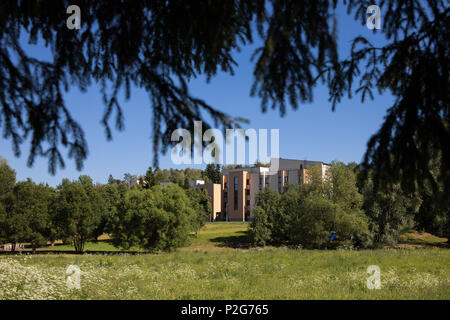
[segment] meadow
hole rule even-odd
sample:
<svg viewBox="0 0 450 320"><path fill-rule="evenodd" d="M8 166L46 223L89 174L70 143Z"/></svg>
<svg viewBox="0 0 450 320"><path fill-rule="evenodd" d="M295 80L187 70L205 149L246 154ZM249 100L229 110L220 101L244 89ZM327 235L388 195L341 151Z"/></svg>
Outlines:
<svg viewBox="0 0 450 320"><path fill-rule="evenodd" d="M443 248L358 250L306 250L281 247L249 248L246 234L247 223L213 223L205 226L189 247L168 253L151 254L135 251L131 253L121 252L108 243L107 236L100 241L87 244L88 253L81 255L74 254L70 246L59 245L43 248L40 253L32 255L25 252L13 255L0 254L0 299L446 299L450 299L450 250ZM381 271L381 290L369 290L366 286L367 276L366 270L369 265L378 265ZM66 285L66 270L69 265L77 265L81 271L81 290L68 289Z"/></svg>

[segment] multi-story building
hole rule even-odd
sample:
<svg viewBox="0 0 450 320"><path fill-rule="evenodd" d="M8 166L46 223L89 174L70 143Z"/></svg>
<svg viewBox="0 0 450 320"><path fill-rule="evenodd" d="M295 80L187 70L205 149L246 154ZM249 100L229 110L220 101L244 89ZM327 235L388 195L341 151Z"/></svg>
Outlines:
<svg viewBox="0 0 450 320"><path fill-rule="evenodd" d="M208 218L208 221L212 221L221 220L222 203L222 191L221 184L207 183L203 180L190 180L188 184L192 187L196 187L202 190L202 191L206 190L210 198L211 204L211 211Z"/></svg>
<svg viewBox="0 0 450 320"><path fill-rule="evenodd" d="M308 172L311 167L316 166L320 166L322 174L322 178L325 178L328 169L330 165L319 161L297 160L277 158L271 160L269 167L251 167L223 170L221 180L221 184L207 184L202 180L193 180L189 181L190 186L206 190L211 200L211 213L208 220L213 221L246 221L252 219L252 209L255 207L256 195L259 191L269 188L281 193L286 184L303 184L308 182Z"/></svg>
<svg viewBox="0 0 450 320"><path fill-rule="evenodd" d="M252 216L252 209L255 205L256 195L259 191L268 188L277 191L281 193L286 184L302 184L307 182L308 168L315 166L321 166L322 178L325 178L329 165L319 161L298 160L284 159L280 158L278 159L271 159L270 167L252 167L224 170L223 169L221 186L222 194L222 208L221 213L216 215L216 220L237 221L244 221L251 220Z"/></svg>
<svg viewBox="0 0 450 320"><path fill-rule="evenodd" d="M255 204L255 197L258 192L269 187L269 168L263 167L255 167L251 168L241 168L237 169L223 170L222 177L222 210L221 219L228 221L243 221L251 219L251 210Z"/></svg>

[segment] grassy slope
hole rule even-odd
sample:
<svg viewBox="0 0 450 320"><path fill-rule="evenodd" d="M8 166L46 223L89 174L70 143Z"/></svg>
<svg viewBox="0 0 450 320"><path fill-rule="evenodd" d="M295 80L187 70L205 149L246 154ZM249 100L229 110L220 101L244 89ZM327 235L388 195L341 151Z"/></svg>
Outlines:
<svg viewBox="0 0 450 320"><path fill-rule="evenodd" d="M216 250L234 248L248 248L249 239L247 235L248 223L246 222L215 222L215 223L207 223L200 233L198 237L192 239L192 244L188 247L184 249L188 250Z"/></svg>
<svg viewBox="0 0 450 320"><path fill-rule="evenodd" d="M193 242L191 246L172 253L131 255L127 254L93 255L33 255L0 256L0 299L32 298L131 299L450 299L450 253L448 249L378 250L344 251L294 250L282 248L250 249L233 249L245 247L245 223L215 223L208 225ZM81 291L67 291L65 284L65 269L72 264L78 265L81 270ZM366 289L367 269L368 265L378 265L381 270L382 290L370 290ZM90 244L94 250L106 250L110 245L104 241L96 244Z"/></svg>
<svg viewBox="0 0 450 320"><path fill-rule="evenodd" d="M180 250L210 250L208 251L224 250L234 248L248 248L248 238L247 236L248 222L216 222L214 223L207 223L199 233L198 237L193 236L192 238L191 245L185 248L181 248ZM109 238L106 234L99 238L99 241L86 243L85 248L85 253L96 253L121 252L121 250L115 247L109 242ZM53 246L49 246L38 249L42 252L47 251L52 251L74 253L74 249L72 245L65 245L61 243L58 243ZM131 248L130 251L143 253L144 251L137 248Z"/></svg>
<svg viewBox="0 0 450 320"><path fill-rule="evenodd" d="M432 245L443 244L447 242L447 238L441 238L425 232L423 233L419 233L421 232L413 231L415 232L410 232L402 234L401 237L401 241L405 243L412 244L417 244Z"/></svg>

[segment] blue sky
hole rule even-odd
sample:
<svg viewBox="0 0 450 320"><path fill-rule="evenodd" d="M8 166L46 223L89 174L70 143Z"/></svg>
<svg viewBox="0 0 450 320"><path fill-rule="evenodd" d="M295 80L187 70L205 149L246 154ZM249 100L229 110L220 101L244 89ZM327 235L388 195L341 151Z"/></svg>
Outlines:
<svg viewBox="0 0 450 320"><path fill-rule="evenodd" d="M359 96L354 96L351 100L345 99L338 105L335 112L331 111L327 88L319 86L314 89L314 101L309 104L303 104L295 111L289 108L284 117L280 117L278 110L269 110L263 114L261 110L259 97L250 97L250 91L253 79L253 66L250 62L250 58L257 44L246 47L234 56L239 65L235 70L235 76L220 73L208 84L203 77L191 81L189 85L191 93L232 116L239 116L251 120L244 128L266 129L280 129L280 156L284 158L316 160L327 162L334 160L360 162L363 156L368 139L380 126L387 109L393 102L392 96L387 93L375 96L374 100L366 100L363 105ZM117 178L122 177L124 173L143 174L152 162L153 156L151 138L151 108L147 93L143 89L133 88L131 100L121 100L125 119L125 131L113 131L113 141L108 142L105 137L105 132L100 122L104 109L98 86L92 85L88 92L82 93L73 87L65 96L66 103L73 117L82 125L89 147L89 154L82 171L77 171L73 160L66 158L66 168L58 171L54 176L48 173L47 158L37 158L33 167L26 167L29 143L22 144L22 154L18 159L13 155L11 141L0 138L0 153L16 171L19 181L29 177L38 182L46 182L54 186L61 182L62 178L76 179L80 174L88 174L97 182L106 182L109 174ZM350 42L355 36L363 35L377 44L381 44L385 41L381 34L375 34L340 8L337 12L339 49L341 57L348 57ZM160 168L185 168L173 164L169 153L160 157ZM35 57L45 57L48 50L41 45L29 47ZM191 167L204 167L192 165Z"/></svg>

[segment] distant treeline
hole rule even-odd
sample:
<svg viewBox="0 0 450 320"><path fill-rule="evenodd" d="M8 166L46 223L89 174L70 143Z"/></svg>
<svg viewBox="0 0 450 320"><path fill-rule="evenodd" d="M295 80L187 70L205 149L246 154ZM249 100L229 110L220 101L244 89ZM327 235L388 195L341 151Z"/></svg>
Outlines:
<svg viewBox="0 0 450 320"><path fill-rule="evenodd" d="M16 172L0 157L0 244L10 243L14 246L19 243L29 243L34 249L59 240L72 244L77 252L83 252L86 241L95 240L102 234L109 234L112 242L117 248L127 249L138 247L150 251L168 251L187 244L191 235L196 234L208 219L211 206L207 193L196 188L189 188L189 180L203 179L209 182L220 182L221 169L219 165L208 165L204 171L196 169L174 170L153 170L150 166L143 176L125 174L122 180L109 177L107 184L94 184L89 176L83 175L73 182L65 178L56 188L43 184L37 184L30 180L16 182ZM363 175L356 163L333 162L324 180L320 168L311 168L308 174L308 183L296 186L288 184L281 194L272 190L258 192L249 232L253 245L290 245L310 248L353 247L367 248L396 243L401 233L412 229L429 232L449 238L450 224L448 197L424 184L419 192L407 193L398 185L392 185L386 189L379 188L373 183L370 172ZM164 187L159 184L166 181L174 182Z"/></svg>
<svg viewBox="0 0 450 320"><path fill-rule="evenodd" d="M86 241L95 240L102 234L110 234L112 243L117 247L124 249L138 247L151 251L162 250L167 251L187 244L191 235L197 233L207 219L210 212L210 200L206 193L196 188L183 188L184 180L203 177L201 170L190 169L182 170L155 170L155 180L147 180L154 175L150 167L145 176L141 177L141 183L131 184L126 174L123 180L110 178L108 184L94 184L91 178L85 175L80 176L78 180L72 181L65 179L55 188L42 184L37 184L29 179L17 183L15 172L4 159L0 159L0 244L11 243L13 251L17 243L29 243L34 249L59 240L72 244L77 252L83 252ZM159 186L159 180L175 182L164 187Z"/></svg>

